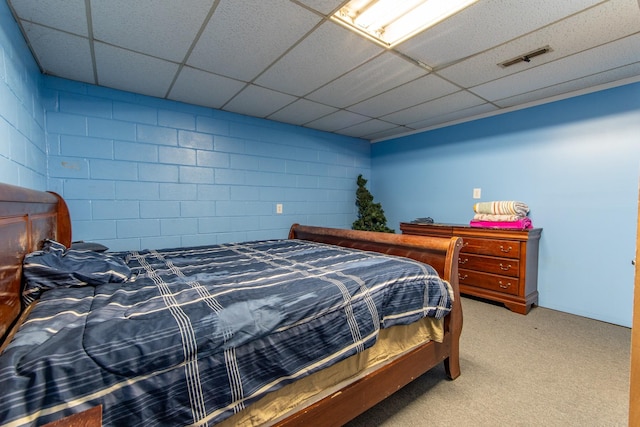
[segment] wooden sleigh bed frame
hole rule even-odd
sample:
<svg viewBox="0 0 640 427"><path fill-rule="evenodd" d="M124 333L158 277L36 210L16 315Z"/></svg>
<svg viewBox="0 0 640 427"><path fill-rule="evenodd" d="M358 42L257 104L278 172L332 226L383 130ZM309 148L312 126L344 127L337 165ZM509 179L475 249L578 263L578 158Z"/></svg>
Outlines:
<svg viewBox="0 0 640 427"><path fill-rule="evenodd" d="M459 339L462 327L462 313L458 283L458 256L463 240L456 237L447 238L404 235L305 226L294 224L289 233L289 238L301 239L406 257L430 264L437 270L440 276L452 285L454 292L454 305L451 313L445 317L445 335L442 343L431 341L424 343L321 399L278 420L276 424L282 426L297 426L316 425L339 426L354 418L443 361L448 378L454 379L460 375L459 354ZM69 212L65 201L55 193L37 191L0 183L0 300L0 354L29 313L21 307L22 263L25 255L40 248L44 239L52 239L70 247L72 233ZM73 425L78 420L82 426L100 425L101 412L95 409L55 422L56 425Z"/></svg>

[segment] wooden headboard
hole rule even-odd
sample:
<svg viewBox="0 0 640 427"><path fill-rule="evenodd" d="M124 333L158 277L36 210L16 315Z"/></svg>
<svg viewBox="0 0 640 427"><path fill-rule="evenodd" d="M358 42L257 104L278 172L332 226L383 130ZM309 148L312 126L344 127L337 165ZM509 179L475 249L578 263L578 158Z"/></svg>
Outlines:
<svg viewBox="0 0 640 427"><path fill-rule="evenodd" d="M6 341L12 327L22 314L21 294L22 290L22 263L25 255L41 248L44 239L53 239L67 246L71 244L71 223L68 208L65 202L59 195L49 192L43 192L0 183L0 338L0 342Z"/></svg>

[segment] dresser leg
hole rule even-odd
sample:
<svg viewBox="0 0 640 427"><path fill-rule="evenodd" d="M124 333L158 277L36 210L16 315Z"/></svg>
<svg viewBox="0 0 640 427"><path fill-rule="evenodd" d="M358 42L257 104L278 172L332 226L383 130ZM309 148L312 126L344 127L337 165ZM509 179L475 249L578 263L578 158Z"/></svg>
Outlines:
<svg viewBox="0 0 640 427"><path fill-rule="evenodd" d="M525 315L529 312L533 304L526 304L510 303L504 302L504 305L510 310L516 313L522 314Z"/></svg>

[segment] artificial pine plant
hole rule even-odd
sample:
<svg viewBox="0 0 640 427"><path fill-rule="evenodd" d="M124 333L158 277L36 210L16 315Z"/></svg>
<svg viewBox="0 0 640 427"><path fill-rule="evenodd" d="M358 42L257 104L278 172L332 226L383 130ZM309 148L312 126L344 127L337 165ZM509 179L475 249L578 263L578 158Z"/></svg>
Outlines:
<svg viewBox="0 0 640 427"><path fill-rule="evenodd" d="M356 204L358 208L358 219L352 224L352 229L357 230L375 231L392 233L396 232L386 226L387 221L380 203L373 203L374 197L366 187L367 180L360 174L357 179L358 188L356 191Z"/></svg>

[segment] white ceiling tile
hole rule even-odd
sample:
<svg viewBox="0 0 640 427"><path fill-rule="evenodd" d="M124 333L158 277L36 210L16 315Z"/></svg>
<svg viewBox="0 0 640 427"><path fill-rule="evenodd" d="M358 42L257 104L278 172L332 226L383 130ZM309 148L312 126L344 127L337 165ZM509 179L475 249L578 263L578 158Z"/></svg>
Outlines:
<svg viewBox="0 0 640 427"><path fill-rule="evenodd" d="M640 33L632 36L549 63L484 84L469 89L488 100L494 100L506 98L579 78L637 62L640 57Z"/></svg>
<svg viewBox="0 0 640 427"><path fill-rule="evenodd" d="M13 7L22 20L28 21L75 34L83 36L88 36L88 30L86 13L84 0L47 1L39 0L20 0L11 2L12 7Z"/></svg>
<svg viewBox="0 0 640 427"><path fill-rule="evenodd" d="M598 3L602 0L575 0L569 1L547 0L526 1L518 0L482 0L445 21L398 46L398 50L433 67L439 67L494 47L575 13Z"/></svg>
<svg viewBox="0 0 640 427"><path fill-rule="evenodd" d="M444 114L409 124L407 126L417 129L422 129L445 123L449 123L460 120L478 116L484 114L494 112L499 109L494 105L487 103L445 114Z"/></svg>
<svg viewBox="0 0 640 427"><path fill-rule="evenodd" d="M298 125L302 125L334 112L338 110L336 108L325 105L304 99L300 99L295 102L274 113L268 117L270 119Z"/></svg>
<svg viewBox="0 0 640 427"><path fill-rule="evenodd" d="M332 22L325 22L307 38L297 45L273 66L256 80L257 84L287 93L300 96L305 95L381 53L382 48L346 29Z"/></svg>
<svg viewBox="0 0 640 427"><path fill-rule="evenodd" d="M346 3L346 0L300 0L300 3L307 5L307 6L316 10L323 14L329 14L333 11L337 10L344 3Z"/></svg>
<svg viewBox="0 0 640 427"><path fill-rule="evenodd" d="M244 2L241 8L237 7L237 0L223 0L218 6L214 15L206 27L188 60L188 64L204 70L246 81L252 80L316 25L321 21L319 16L295 4L278 0L267 0Z"/></svg>
<svg viewBox="0 0 640 427"><path fill-rule="evenodd" d="M271 114L296 100L293 96L274 91L253 85L249 85L224 106L226 110L256 117L265 117Z"/></svg>
<svg viewBox="0 0 640 427"><path fill-rule="evenodd" d="M640 31L640 8L635 0L611 0L561 21L519 38L513 41L438 71L438 74L466 87L474 86L539 65L621 38ZM552 51L532 59L530 63L522 62L503 69L497 64L551 44ZM599 25L603 22L612 22L616 25Z"/></svg>
<svg viewBox="0 0 640 427"><path fill-rule="evenodd" d="M307 96L311 100L330 104L342 108L352 105L422 76L428 73L426 70L390 52L386 52Z"/></svg>
<svg viewBox="0 0 640 427"><path fill-rule="evenodd" d="M407 125L456 111L480 105L486 102L480 98L466 91L461 91L400 111L382 117L382 119L401 125Z"/></svg>
<svg viewBox="0 0 640 427"><path fill-rule="evenodd" d="M372 119L365 122L350 126L340 130L340 133L346 135L356 137L364 137L370 135L375 134L397 128L398 125L387 122L380 120Z"/></svg>
<svg viewBox="0 0 640 427"><path fill-rule="evenodd" d="M215 0L189 0L187 7L183 2L168 0L91 0L91 11L94 36L96 40L122 47L168 60L179 62L184 59L194 39Z"/></svg>
<svg viewBox="0 0 640 427"><path fill-rule="evenodd" d="M220 108L226 103L245 86L245 83L225 77L216 75L188 67L184 67L180 72L174 84L168 97L171 99L214 108Z"/></svg>
<svg viewBox="0 0 640 427"><path fill-rule="evenodd" d="M95 53L98 82L101 85L151 96L164 97L168 90L178 69L178 65L173 63L101 43L95 43Z"/></svg>
<svg viewBox="0 0 640 427"><path fill-rule="evenodd" d="M371 118L344 110L340 110L333 113L309 123L306 126L318 129L333 132L368 120Z"/></svg>
<svg viewBox="0 0 640 427"><path fill-rule="evenodd" d="M44 73L63 77L89 83L95 83L89 41L88 39L26 22L22 22L23 27L28 37L31 41L32 48L36 53L37 60ZM64 57L65 61L59 61L60 57Z"/></svg>
<svg viewBox="0 0 640 427"><path fill-rule="evenodd" d="M640 61L636 63L600 73L562 83L519 95L499 100L493 102L502 108L506 108L550 98L556 96L618 81L640 76Z"/></svg>
<svg viewBox="0 0 640 427"><path fill-rule="evenodd" d="M428 75L408 83L350 107L349 110L372 117L376 117L384 115L428 101L460 90L460 88L446 81L435 75Z"/></svg>

